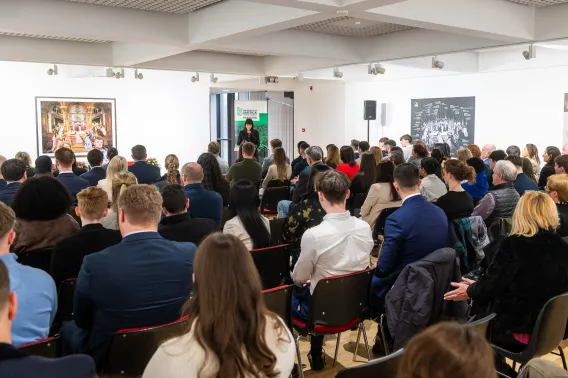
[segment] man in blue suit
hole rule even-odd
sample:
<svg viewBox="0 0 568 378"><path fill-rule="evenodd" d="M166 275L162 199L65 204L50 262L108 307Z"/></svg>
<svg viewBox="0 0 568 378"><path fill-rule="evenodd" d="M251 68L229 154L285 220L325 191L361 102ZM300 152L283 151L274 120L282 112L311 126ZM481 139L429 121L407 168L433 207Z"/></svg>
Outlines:
<svg viewBox="0 0 568 378"><path fill-rule="evenodd" d="M152 184L158 181L161 177L160 172L160 168L156 166L151 165L146 162L147 156L146 148L141 145L135 145L131 150L133 160L135 161L134 164L128 167L129 172L133 173L136 177L139 184Z"/></svg>
<svg viewBox="0 0 568 378"><path fill-rule="evenodd" d="M26 165L22 160L16 159L8 159L1 166L0 171L6 182L6 186L0 192L0 201L9 206L10 206L17 191L23 182L27 179L26 172Z"/></svg>
<svg viewBox="0 0 568 378"><path fill-rule="evenodd" d="M91 168L89 171L81 175L80 177L88 181L90 186L97 186L99 181L105 179L106 175L106 171L102 168L102 164L104 159L104 155L99 149L94 149L89 151L87 155L87 159Z"/></svg>
<svg viewBox="0 0 568 378"><path fill-rule="evenodd" d="M189 199L189 212L193 218L206 218L214 220L221 229L223 205L222 197L219 193L205 189L202 183L204 176L202 166L196 163L187 163L182 168L181 178L187 198Z"/></svg>
<svg viewBox="0 0 568 378"><path fill-rule="evenodd" d="M192 290L193 259L197 248L193 243L177 243L162 238L157 231L162 209L162 198L155 186L143 185L133 185L124 191L118 201L118 224L123 237L122 242L97 253L86 256L77 280L74 301L74 321L66 323L61 331L64 354L83 353L91 355L100 366L106 351L107 344L114 333L122 329L161 325L178 319L183 305L189 297Z"/></svg>
<svg viewBox="0 0 568 378"><path fill-rule="evenodd" d="M60 148L55 153L56 162L59 172L57 179L67 187L73 198L74 207L77 203L77 194L82 190L89 187L89 181L83 178L76 176L74 172L73 173L74 154L72 150L67 148Z"/></svg>
<svg viewBox="0 0 568 378"><path fill-rule="evenodd" d="M421 259L433 252L446 246L446 241L448 230L448 223L447 218L443 210L427 201L420 193L419 189L421 182L418 169L414 164L404 163L394 169L394 185L402 200L402 207L387 218L385 227L383 248L372 281L372 293L379 301L383 300L398 276L405 266Z"/></svg>

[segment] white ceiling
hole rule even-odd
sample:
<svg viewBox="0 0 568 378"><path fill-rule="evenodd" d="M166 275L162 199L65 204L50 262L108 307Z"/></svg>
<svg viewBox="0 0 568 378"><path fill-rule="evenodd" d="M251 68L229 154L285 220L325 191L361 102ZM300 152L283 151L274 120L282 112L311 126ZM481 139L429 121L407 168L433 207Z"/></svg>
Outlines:
<svg viewBox="0 0 568 378"><path fill-rule="evenodd" d="M365 20L347 16L342 16L320 21L299 26L294 29L298 30L347 36L362 37L370 37L412 29L412 27L382 22Z"/></svg>
<svg viewBox="0 0 568 378"><path fill-rule="evenodd" d="M127 8L173 13L179 13L183 14L188 13L218 2L223 0L64 0L67 1L81 3Z"/></svg>
<svg viewBox="0 0 568 378"><path fill-rule="evenodd" d="M508 0L510 1L526 5L539 7L544 6L548 6L561 4L568 3L568 0Z"/></svg>

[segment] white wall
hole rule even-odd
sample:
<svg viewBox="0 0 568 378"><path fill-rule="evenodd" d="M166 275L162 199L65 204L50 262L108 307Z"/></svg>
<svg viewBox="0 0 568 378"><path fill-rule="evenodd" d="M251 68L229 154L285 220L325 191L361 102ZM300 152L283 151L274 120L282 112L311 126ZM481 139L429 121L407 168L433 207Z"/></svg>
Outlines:
<svg viewBox="0 0 568 378"><path fill-rule="evenodd" d="M209 119L209 87L207 83L191 83L190 79L193 73L144 70L144 80L135 80L131 71L126 71L126 79L92 78L73 78L65 77L65 67L59 66L60 76L49 76L45 73L50 66L41 64L0 62L0 103L2 107L0 122L0 154L10 158L19 150L28 151L34 159L37 155L35 97L116 98L117 116L117 144L119 153L130 160L130 148L137 144L146 145L148 156L157 158L163 168L165 155L172 153L176 154L182 163L195 160L205 150L210 140Z"/></svg>

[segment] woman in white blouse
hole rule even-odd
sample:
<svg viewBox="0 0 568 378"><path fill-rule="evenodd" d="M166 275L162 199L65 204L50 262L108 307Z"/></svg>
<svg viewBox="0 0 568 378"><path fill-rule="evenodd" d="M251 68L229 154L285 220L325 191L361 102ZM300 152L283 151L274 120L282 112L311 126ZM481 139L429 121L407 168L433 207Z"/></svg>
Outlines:
<svg viewBox="0 0 568 378"><path fill-rule="evenodd" d="M106 191L109 199L113 198L112 197L112 179L119 173L124 172L128 172L128 166L127 161L124 157L120 156L116 156L111 159L108 165L106 171L106 178L98 182L97 186L102 189Z"/></svg>
<svg viewBox="0 0 568 378"><path fill-rule="evenodd" d="M187 328L182 336L171 339L160 346L146 367L143 378L180 378L225 377L229 378L276 377L284 378L289 376L294 366L295 346L291 333L278 316L267 310L262 298L260 279L250 254L243 244L235 236L216 233L206 238L199 247L194 260L194 283L192 295L182 310L182 315L187 316Z"/></svg>
<svg viewBox="0 0 568 378"><path fill-rule="evenodd" d="M286 161L286 155L284 150L281 146L274 149L273 164L269 168L266 176L263 182L262 187L264 191L267 187L269 182L273 180L278 180L283 182L290 179L292 173L292 169L290 165Z"/></svg>
<svg viewBox="0 0 568 378"><path fill-rule="evenodd" d="M401 206L401 200L393 185L394 181L394 164L389 161L381 162L377 167L377 182L371 186L361 210L361 218L368 223L373 230L378 216L383 209L393 207Z"/></svg>

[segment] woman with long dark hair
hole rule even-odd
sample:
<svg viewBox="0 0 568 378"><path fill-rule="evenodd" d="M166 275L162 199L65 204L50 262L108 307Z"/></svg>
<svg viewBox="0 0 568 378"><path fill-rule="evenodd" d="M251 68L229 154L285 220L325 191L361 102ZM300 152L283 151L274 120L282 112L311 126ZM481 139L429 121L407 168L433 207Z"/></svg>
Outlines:
<svg viewBox="0 0 568 378"><path fill-rule="evenodd" d="M160 346L146 367L143 378L222 378L228 377L243 378L288 377L294 367L295 347L292 335L278 316L268 310L263 302L261 281L251 256L246 247L235 236L216 233L206 238L197 250L194 261L194 283L191 297L182 309L182 315L187 316L187 326L182 335L166 342Z"/></svg>
<svg viewBox="0 0 568 378"><path fill-rule="evenodd" d="M359 172L360 166L356 163L355 155L353 149L349 146L342 146L340 150L340 158L343 163L336 167L337 171L345 173L350 180Z"/></svg>
<svg viewBox="0 0 568 378"><path fill-rule="evenodd" d="M378 216L383 209L393 207L401 206L401 199L394 186L394 164L390 161L385 161L379 164L378 171L377 183L372 185L361 209L361 218L374 228Z"/></svg>
<svg viewBox="0 0 568 378"><path fill-rule="evenodd" d="M554 146L548 146L545 150L543 154L543 161L545 164L540 173L538 184L539 189L544 189L546 185L548 177L555 174L555 162L556 157L560 156L561 154L560 150Z"/></svg>
<svg viewBox="0 0 568 378"><path fill-rule="evenodd" d="M527 158L530 160L533 167L533 172L538 174L539 173L541 168L540 165L540 160L538 155L538 151L537 147L533 144L528 143L530 144L526 144L525 148L524 148L522 153L522 157Z"/></svg>
<svg viewBox="0 0 568 378"><path fill-rule="evenodd" d="M282 182L287 182L290 178L292 174L292 170L291 166L287 163L285 151L282 147L278 147L274 149L273 159L273 163L269 168L266 176L263 182L262 186L264 191L266 189L270 181L275 180Z"/></svg>
<svg viewBox="0 0 568 378"><path fill-rule="evenodd" d="M204 176L202 183L205 189L214 191L220 194L223 200L223 206L229 206L230 196L229 192L230 190L229 183L223 178L218 160L214 154L208 153L202 153L196 162L202 167Z"/></svg>
<svg viewBox="0 0 568 378"><path fill-rule="evenodd" d="M375 184L376 178L376 173L377 173L375 156L372 152L366 151L361 156L361 163L359 172L353 177L350 189L351 197L358 194L367 194L371 186Z"/></svg>
<svg viewBox="0 0 568 378"><path fill-rule="evenodd" d="M237 144L239 146L247 142L252 142L255 146L255 157L258 157L258 150L260 146L260 138L258 130L254 129L254 124L251 118L245 120L245 128L239 132Z"/></svg>
<svg viewBox="0 0 568 378"><path fill-rule="evenodd" d="M431 152L431 157L437 160L439 164L435 174L439 177L438 178L443 181L442 171L441 168L443 164L443 162L447 160L448 159L442 150L438 148L434 148Z"/></svg>
<svg viewBox="0 0 568 378"><path fill-rule="evenodd" d="M269 220L260 214L258 211L259 200L257 187L247 180L240 180L231 187L230 194L230 204L229 208L230 218L225 224L222 232L234 235L242 241L249 250L270 247L270 229Z"/></svg>

